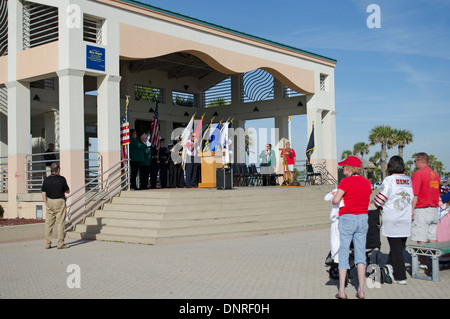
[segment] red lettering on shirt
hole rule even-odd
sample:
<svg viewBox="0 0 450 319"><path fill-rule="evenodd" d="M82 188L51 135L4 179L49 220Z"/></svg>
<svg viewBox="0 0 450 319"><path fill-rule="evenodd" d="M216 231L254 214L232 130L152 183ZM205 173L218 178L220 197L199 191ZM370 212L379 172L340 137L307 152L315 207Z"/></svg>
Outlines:
<svg viewBox="0 0 450 319"><path fill-rule="evenodd" d="M396 184L401 185L409 185L409 180L407 179L397 179L396 182Z"/></svg>

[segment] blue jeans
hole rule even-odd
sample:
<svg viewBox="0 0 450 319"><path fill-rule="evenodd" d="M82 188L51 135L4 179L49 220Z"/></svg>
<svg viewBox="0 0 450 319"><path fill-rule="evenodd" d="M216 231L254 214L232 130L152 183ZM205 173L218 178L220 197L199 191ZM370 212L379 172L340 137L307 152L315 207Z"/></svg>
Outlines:
<svg viewBox="0 0 450 319"><path fill-rule="evenodd" d="M350 269L349 260L350 245L353 240L354 254L354 264L362 263L366 265L366 258L365 254L366 246L366 241L368 229L368 214L354 215L356 214L345 214L340 216L339 217L339 234L340 238L339 257L339 269Z"/></svg>

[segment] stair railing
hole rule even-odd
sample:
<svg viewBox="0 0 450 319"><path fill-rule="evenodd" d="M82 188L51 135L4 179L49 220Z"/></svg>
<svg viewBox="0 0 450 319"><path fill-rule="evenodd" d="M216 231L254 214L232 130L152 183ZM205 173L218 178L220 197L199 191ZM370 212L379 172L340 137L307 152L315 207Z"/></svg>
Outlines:
<svg viewBox="0 0 450 319"><path fill-rule="evenodd" d="M325 162L317 164L317 167L319 170L321 174L322 178L322 184L329 185L338 185L338 182L334 176L327 170Z"/></svg>
<svg viewBox="0 0 450 319"><path fill-rule="evenodd" d="M90 182L70 194L66 199L69 203L66 208L67 212L67 219L64 226L64 233L74 229L76 225L83 221L103 205L125 189L130 190L130 177L129 160L125 159L117 163L97 177L99 178Z"/></svg>
<svg viewBox="0 0 450 319"><path fill-rule="evenodd" d="M336 185L339 183L334 176L327 170L326 165L326 160L321 163L312 163L314 171L321 174L320 182L316 183L318 185ZM306 161L300 160L301 161L296 161L295 166L298 170L300 174L297 178L298 182L306 184L308 180L308 175L306 167Z"/></svg>

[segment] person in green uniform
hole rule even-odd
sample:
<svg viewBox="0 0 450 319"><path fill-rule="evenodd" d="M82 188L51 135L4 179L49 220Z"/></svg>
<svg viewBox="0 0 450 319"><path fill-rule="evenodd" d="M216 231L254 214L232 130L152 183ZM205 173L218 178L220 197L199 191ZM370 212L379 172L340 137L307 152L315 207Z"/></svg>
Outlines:
<svg viewBox="0 0 450 319"><path fill-rule="evenodd" d="M136 181L140 168L144 161L144 157L143 146L137 139L137 133L135 129L130 129L130 143L129 147L130 165L131 174L130 179L130 187L133 189L138 190L137 183Z"/></svg>
<svg viewBox="0 0 450 319"><path fill-rule="evenodd" d="M139 143L142 144L143 157L144 159L141 166L139 171L140 189L147 189L148 187L149 178L150 174L151 156L151 152L148 146L147 145L148 135L144 133L144 134L141 135L141 139Z"/></svg>

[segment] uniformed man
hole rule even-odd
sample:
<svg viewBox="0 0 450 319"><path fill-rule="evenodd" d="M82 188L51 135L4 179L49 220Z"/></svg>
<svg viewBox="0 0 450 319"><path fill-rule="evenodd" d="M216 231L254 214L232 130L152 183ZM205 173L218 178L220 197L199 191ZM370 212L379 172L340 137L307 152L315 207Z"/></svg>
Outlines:
<svg viewBox="0 0 450 319"><path fill-rule="evenodd" d="M159 165L157 161L158 159L158 149L152 144L150 147L151 164L150 167L150 189L155 189L157 186L157 177L159 169Z"/></svg>
<svg viewBox="0 0 450 319"><path fill-rule="evenodd" d="M170 152L166 146L165 148L165 139L161 137L160 142L160 147L158 155L157 161L159 165L159 174L160 178L161 188L167 188L168 176L168 165L170 156Z"/></svg>
<svg viewBox="0 0 450 319"><path fill-rule="evenodd" d="M148 183L150 174L151 156L151 152L147 145L148 135L144 133L144 134L141 135L141 139L139 143L142 144L142 148L144 159L140 168L139 173L140 189L147 189L148 187Z"/></svg>

